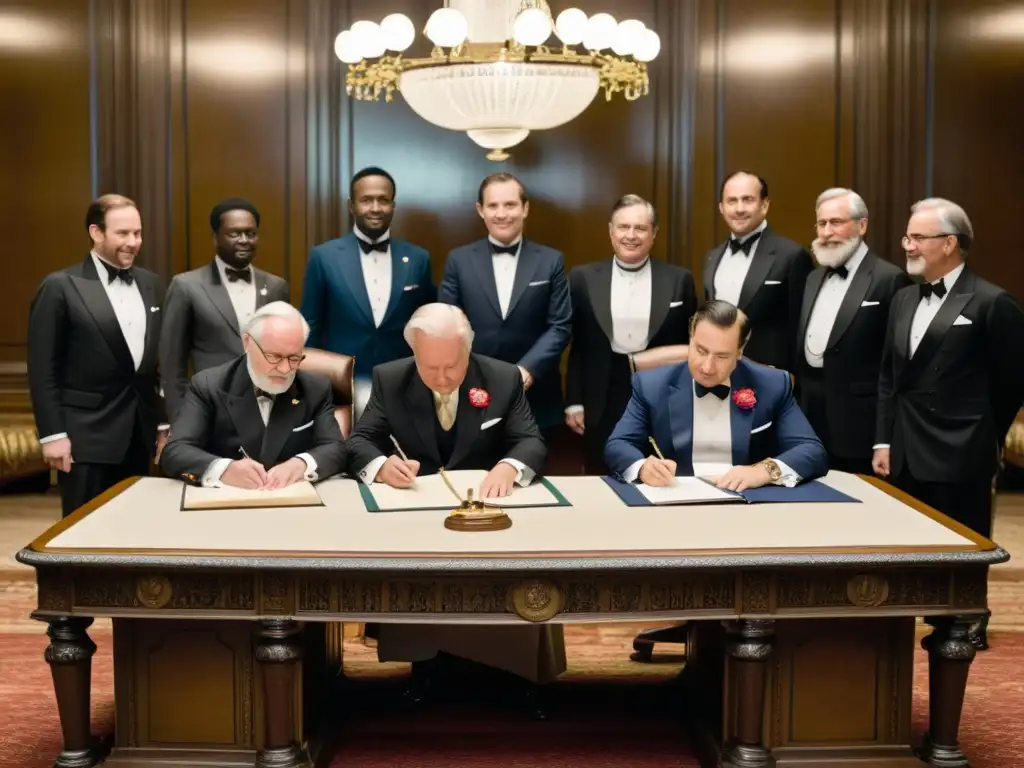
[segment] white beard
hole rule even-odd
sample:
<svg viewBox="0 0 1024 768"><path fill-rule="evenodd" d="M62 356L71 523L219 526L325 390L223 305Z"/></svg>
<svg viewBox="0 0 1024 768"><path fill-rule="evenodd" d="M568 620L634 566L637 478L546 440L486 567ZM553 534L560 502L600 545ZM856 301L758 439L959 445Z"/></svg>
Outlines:
<svg viewBox="0 0 1024 768"><path fill-rule="evenodd" d="M289 374L285 380L275 379L257 374L253 368L250 359L247 354L246 360L247 368L251 379L255 386L271 394L280 394L286 392L291 386L296 374L294 368Z"/></svg>
<svg viewBox="0 0 1024 768"><path fill-rule="evenodd" d="M908 257L907 259L906 268L908 275L915 276L920 276L924 274L926 268L926 264L923 258L912 259Z"/></svg>
<svg viewBox="0 0 1024 768"><path fill-rule="evenodd" d="M863 242L859 236L854 236L836 246L824 246L817 240L813 241L811 245L814 257L823 267L836 267L846 262Z"/></svg>

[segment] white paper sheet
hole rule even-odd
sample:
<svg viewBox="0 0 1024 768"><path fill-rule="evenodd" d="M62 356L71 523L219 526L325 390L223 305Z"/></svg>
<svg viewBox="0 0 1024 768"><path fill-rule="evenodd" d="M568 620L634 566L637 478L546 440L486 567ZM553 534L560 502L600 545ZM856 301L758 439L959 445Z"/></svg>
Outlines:
<svg viewBox="0 0 1024 768"><path fill-rule="evenodd" d="M236 509L274 507L320 506L322 503L317 489L308 481L304 480L284 488L269 490L245 489L227 486L211 488L185 485L182 510L225 509Z"/></svg>
<svg viewBox="0 0 1024 768"><path fill-rule="evenodd" d="M656 505L677 504L697 504L719 502L742 502L743 498L738 498L735 494L722 490L696 477L675 477L676 483L670 486L658 487L638 483L637 487L649 502Z"/></svg>
<svg viewBox="0 0 1024 768"><path fill-rule="evenodd" d="M405 489L394 488L382 483L373 483L369 488L380 511L405 510L451 509L458 506L459 502L439 474L418 477L413 487ZM502 507L531 507L556 505L560 502L543 483L536 481L525 487L515 486L510 496L487 500L487 503ZM458 470L445 472L462 499L467 497L467 490L472 488L474 499L479 499L479 487L488 473L483 470Z"/></svg>

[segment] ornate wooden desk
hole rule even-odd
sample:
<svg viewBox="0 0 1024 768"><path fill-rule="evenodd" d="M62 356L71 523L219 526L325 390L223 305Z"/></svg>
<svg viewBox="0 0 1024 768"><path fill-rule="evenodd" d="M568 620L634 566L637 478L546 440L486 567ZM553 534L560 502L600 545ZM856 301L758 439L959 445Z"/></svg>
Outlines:
<svg viewBox="0 0 1024 768"><path fill-rule="evenodd" d="M368 513L352 480L332 480L320 485L323 508L180 511L181 484L169 479L128 480L52 528L17 555L38 570L38 618L50 624L46 659L52 670L66 747L56 765L80 768L100 761L89 734L90 659L95 647L86 632L94 617L113 617L117 728L108 764L124 766L250 766L292 768L309 764L314 724L311 712L325 665L323 628L327 622L564 623L636 620L693 620L685 679L693 721L701 723L704 765L890 768L915 765L967 766L956 739L972 648L966 637L968 623L985 609L987 567L1010 558L1004 550L878 481L833 472L825 481L861 500L858 504L788 504L629 508L597 477L550 478L573 506L512 510L513 527L493 533L458 533L443 528L443 512ZM914 623L922 615L935 628L925 641L930 657L930 737L917 756L911 749L910 719Z"/></svg>

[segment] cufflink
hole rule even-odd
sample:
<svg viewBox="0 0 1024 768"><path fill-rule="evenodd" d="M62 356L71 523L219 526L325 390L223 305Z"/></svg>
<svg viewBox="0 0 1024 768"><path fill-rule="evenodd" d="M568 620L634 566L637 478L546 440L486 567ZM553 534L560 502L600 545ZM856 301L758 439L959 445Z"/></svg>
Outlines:
<svg viewBox="0 0 1024 768"><path fill-rule="evenodd" d="M406 263L410 260L409 259L407 256L403 256L402 258L402 262L405 263Z"/></svg>
<svg viewBox="0 0 1024 768"><path fill-rule="evenodd" d="M266 287L263 287L260 291L260 295L262 296L266 296L268 293Z"/></svg>
<svg viewBox="0 0 1024 768"><path fill-rule="evenodd" d="M292 405L298 405L300 401L297 399L293 399L291 402Z"/></svg>

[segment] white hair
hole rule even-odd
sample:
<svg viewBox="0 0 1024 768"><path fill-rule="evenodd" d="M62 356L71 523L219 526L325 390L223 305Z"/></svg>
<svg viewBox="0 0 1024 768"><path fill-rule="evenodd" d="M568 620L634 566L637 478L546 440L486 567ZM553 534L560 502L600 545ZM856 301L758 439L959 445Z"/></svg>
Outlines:
<svg viewBox="0 0 1024 768"><path fill-rule="evenodd" d="M947 233L957 235L958 244L961 254L966 256L973 241L974 235L971 221L963 208L950 200L942 198L927 198L917 202L911 206L911 213L915 214L923 211L932 210L938 214L942 228Z"/></svg>
<svg viewBox="0 0 1024 768"><path fill-rule="evenodd" d="M868 209L865 202L861 196L853 190L845 188L830 188L820 194L817 199L815 207L816 216L822 204L830 200L841 198L846 198L849 205L849 215L851 219L858 220L868 218Z"/></svg>
<svg viewBox="0 0 1024 768"><path fill-rule="evenodd" d="M423 305L414 312L404 329L404 337L408 345L415 351L415 332L419 331L430 337L439 338L460 338L463 342L467 353L471 350L474 332L464 312L456 306L438 302Z"/></svg>
<svg viewBox="0 0 1024 768"><path fill-rule="evenodd" d="M274 317L300 322L303 330L304 345L308 339L310 332L310 328L307 322L298 309L284 301L276 301L267 304L260 308L252 315L245 325L243 332L256 339L258 343L261 339L260 334L264 323L267 318Z"/></svg>

